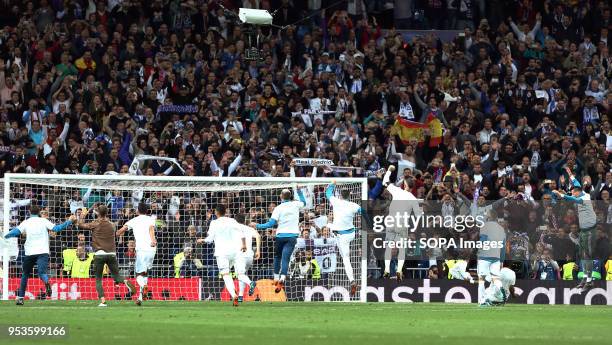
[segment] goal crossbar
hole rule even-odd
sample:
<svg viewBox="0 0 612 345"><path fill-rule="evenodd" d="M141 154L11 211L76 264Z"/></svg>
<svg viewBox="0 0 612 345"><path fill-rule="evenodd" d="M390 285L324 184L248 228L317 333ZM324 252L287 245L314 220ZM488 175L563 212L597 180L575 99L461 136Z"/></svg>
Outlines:
<svg viewBox="0 0 612 345"><path fill-rule="evenodd" d="M3 194L4 201L3 226L4 232L9 231L11 215L10 211L11 188L21 184L31 184L48 187L74 188L84 189L91 188L98 190L139 190L147 192L167 191L176 192L236 192L271 188L275 189L282 188L303 187L328 184L334 182L339 186L350 184L361 186L361 202L367 201L367 178L282 177L223 177L201 176L155 176L133 175L78 175L56 174L36 174L6 173L3 182L4 187ZM366 302L367 256L362 254L360 275L361 281L359 301ZM8 299L8 269L4 269L2 279L2 299ZM2 263L4 268L9 268L9 260L8 249L4 248ZM361 235L361 243L356 243L366 254L366 237Z"/></svg>

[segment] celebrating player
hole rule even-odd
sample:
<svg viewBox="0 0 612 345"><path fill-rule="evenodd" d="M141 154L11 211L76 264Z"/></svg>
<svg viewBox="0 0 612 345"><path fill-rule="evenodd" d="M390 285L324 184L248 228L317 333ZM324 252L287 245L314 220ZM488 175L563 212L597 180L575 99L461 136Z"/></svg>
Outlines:
<svg viewBox="0 0 612 345"><path fill-rule="evenodd" d="M55 225L47 219L39 216L41 210L39 206L35 205L30 205L30 217L22 222L15 228L8 232L4 237L6 239L23 235L27 236L24 245L25 255L22 266L22 275L19 289L16 301L16 305L23 305L25 293L27 286L29 277L33 270L34 265L38 265L38 275L45 285L46 291L46 296L50 298L52 293L48 275L49 253L49 231L58 232L63 230L73 223L77 218L72 214L67 221L59 225Z"/></svg>
<svg viewBox="0 0 612 345"><path fill-rule="evenodd" d="M135 292L135 287L131 282L120 275L118 263L116 255L115 236L115 225L108 219L108 208L104 205L99 205L95 211L97 214L97 218L94 222L86 223L79 219L77 226L81 229L90 230L92 234L94 254L94 260L93 260L96 283L96 288L100 302L99 307L107 307L102 281L105 264L110 268L111 275L116 283L124 283L133 295ZM83 209L81 220L87 217L88 210Z"/></svg>
<svg viewBox="0 0 612 345"><path fill-rule="evenodd" d="M501 286L500 276L501 262L503 260L505 244L498 248L489 248L488 250L480 249L478 252L477 269L478 281L478 294L479 304L484 303L485 295L485 281L490 280L491 285L495 285L499 289ZM486 221L480 229L480 241L505 241L505 233L504 229L500 223L496 221ZM495 219L496 215L495 211L489 211L489 219Z"/></svg>
<svg viewBox="0 0 612 345"><path fill-rule="evenodd" d="M576 288L581 289L581 294L593 288L593 251L597 240L595 231L596 225L596 215L589 194L584 192L580 183L575 177L570 169L566 167L569 178L573 186L572 191L572 195L563 194L557 190L552 191L560 198L576 203L578 214L578 221L580 230L579 241L579 256L583 263L584 269L584 277Z"/></svg>
<svg viewBox="0 0 612 345"><path fill-rule="evenodd" d="M338 239L337 246L343 262L348 279L351 285L350 293L354 296L357 290L357 284L354 277L353 270L350 259L350 244L355 238L354 216L361 211L361 207L357 204L348 200L350 196L350 191L345 189L341 190L340 197L334 196L335 180L327 188L325 192L326 197L329 201L332 207L333 213L333 220L330 226L331 230L335 232Z"/></svg>
<svg viewBox="0 0 612 345"><path fill-rule="evenodd" d="M246 246L246 251L241 251L237 254L243 258L238 260L237 260L234 265L236 273L243 272L246 276L246 273L252 266L254 260L258 260L260 258L261 240L261 236L254 228L244 225L245 219L245 215L241 214L236 216L236 221L237 219L239 229L243 232ZM244 290L247 284L244 280L239 280L238 302L243 302ZM253 281L249 284L249 296L253 295L256 285L257 284ZM256 241L256 249L254 253L252 241L254 237ZM244 265L244 267L237 267L240 265Z"/></svg>
<svg viewBox="0 0 612 345"><path fill-rule="evenodd" d="M243 232L240 228L238 222L234 219L225 216L226 212L226 208L223 204L218 204L215 209L215 214L217 218L211 221L207 236L203 241L207 243L214 243L215 248L214 252L219 270L222 275L225 285L232 298L234 306L238 306L239 302L235 289L234 283L230 273L230 268L233 263L239 280L250 286L254 291L254 286L243 270L245 266L243 262L244 255L239 255L239 251L246 252L247 250L246 243Z"/></svg>
<svg viewBox="0 0 612 345"><path fill-rule="evenodd" d="M418 204L418 200L410 191L390 183L390 176L395 169L394 165L389 167L383 178L383 185L392 198L391 204L389 207L389 215L393 217L407 213L409 217L412 213L417 217L423 213ZM399 241L408 238L408 229L397 226L386 230L385 241ZM396 276L398 281L403 280L403 269L405 254L405 248L398 248ZM390 267L392 252L392 248L389 245L385 250L385 265L383 277L388 279L390 275ZM411 189L411 182L404 181L405 188Z"/></svg>
<svg viewBox="0 0 612 345"><path fill-rule="evenodd" d="M290 190L286 189L282 190L280 197L282 202L274 208L271 217L268 222L261 224L251 224L251 226L255 225L255 228L259 230L270 228L276 226L275 238L274 275L275 292L278 293L284 289L284 285L289 266L291 256L294 250L300 230L299 223L300 208L305 207L306 201L304 196L300 189L294 188L294 193L298 195L299 201L291 201L292 195Z"/></svg>
<svg viewBox="0 0 612 345"><path fill-rule="evenodd" d="M515 272L508 268L502 268L499 273L499 278L500 284L491 284L485 291L484 301L479 305L483 306L502 305L506 303L510 298L515 296L514 286L516 280L516 276Z"/></svg>
<svg viewBox="0 0 612 345"><path fill-rule="evenodd" d="M139 286L139 293L136 303L141 306L143 298L147 294L148 272L152 267L156 252L157 241L155 235L155 220L153 217L146 215L147 211L147 207L145 203L139 203L137 210L137 216L125 223L122 228L117 231L117 236L121 236L128 229L132 230L134 234L136 250L136 259L135 266L136 280Z"/></svg>

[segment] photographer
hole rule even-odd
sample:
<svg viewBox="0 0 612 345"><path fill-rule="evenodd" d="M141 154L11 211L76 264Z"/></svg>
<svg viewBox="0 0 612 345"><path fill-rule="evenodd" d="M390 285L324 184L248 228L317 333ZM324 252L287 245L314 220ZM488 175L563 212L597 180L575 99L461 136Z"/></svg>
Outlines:
<svg viewBox="0 0 612 345"><path fill-rule="evenodd" d="M535 268L536 274L535 279L544 280L559 280L559 267L558 262L551 258L551 250L545 248L541 256L537 262Z"/></svg>

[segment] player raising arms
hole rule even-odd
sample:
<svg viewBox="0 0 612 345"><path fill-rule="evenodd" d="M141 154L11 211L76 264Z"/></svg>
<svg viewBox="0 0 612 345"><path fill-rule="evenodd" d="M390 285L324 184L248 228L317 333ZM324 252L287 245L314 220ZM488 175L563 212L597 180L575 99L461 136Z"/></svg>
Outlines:
<svg viewBox="0 0 612 345"><path fill-rule="evenodd" d="M394 217L405 213L409 216L413 215L418 216L423 213L419 206L418 199L408 190L397 186L389 181L391 176L396 167L390 165L383 179L383 185L392 198L389 208L389 215ZM386 229L385 241L400 241L408 237L408 233L409 229L405 228L397 227L396 228ZM405 259L405 248L398 248L396 276L398 281L403 280L403 267ZM390 266L392 254L392 249L388 245L385 251L385 265L383 277L388 279L390 275ZM412 187L409 182L404 180L403 183L406 189Z"/></svg>
<svg viewBox="0 0 612 345"><path fill-rule="evenodd" d="M580 260L584 263L584 277L576 288L581 289L581 294L593 288L593 253L597 239L595 230L597 221L595 212L589 194L584 192L580 183L575 177L570 169L566 167L566 170L573 187L571 195L564 194L556 190L552 192L558 197L577 204L578 220L580 230L578 247Z"/></svg>
<svg viewBox="0 0 612 345"><path fill-rule="evenodd" d="M127 229L132 230L134 235L136 250L136 259L135 266L136 280L139 287L139 292L136 304L141 306L143 298L147 294L148 272L152 267L156 252L157 241L155 235L155 219L147 214L147 205L144 203L139 203L137 209L137 216L128 221L117 232L117 236L121 236Z"/></svg>
<svg viewBox="0 0 612 345"><path fill-rule="evenodd" d="M514 286L516 280L516 276L515 272L508 268L502 268L499 273L499 278L500 284L491 284L485 291L483 304L482 302L480 306L487 306L502 305L506 303L510 298L515 296Z"/></svg>
<svg viewBox="0 0 612 345"><path fill-rule="evenodd" d="M263 224L250 224L259 230L270 228L276 226L275 238L274 267L274 276L275 292L278 293L283 290L289 266L290 260L296 244L298 235L300 234L299 217L301 208L305 207L306 201L302 191L296 188L293 188L300 201L292 201L292 195L291 191L287 189L283 189L280 196L282 202L275 207L269 220Z"/></svg>
<svg viewBox="0 0 612 345"><path fill-rule="evenodd" d="M93 261L96 283L96 288L100 302L99 307L107 307L102 281L105 264L110 268L111 275L116 283L124 283L133 295L135 292L135 287L131 282L120 275L118 263L116 255L115 236L115 225L108 219L108 208L104 205L99 205L95 211L97 214L97 218L94 222L86 223L80 220L76 225L81 229L91 231L92 237L92 245L95 252ZM84 208L80 219L84 219L89 212Z"/></svg>
<svg viewBox="0 0 612 345"><path fill-rule="evenodd" d="M254 289L251 281L242 270L245 266L243 262L245 256L238 253L247 251L246 243L243 232L240 228L240 224L234 219L225 216L226 212L226 205L218 204L215 209L216 219L211 220L207 236L203 241L207 243L214 243L215 248L214 252L219 270L222 275L225 285L232 298L234 307L239 305L238 297L236 293L234 283L230 273L230 266L234 265L238 279Z"/></svg>
<svg viewBox="0 0 612 345"><path fill-rule="evenodd" d="M34 205L30 205L30 217L8 232L4 237L6 239L25 235L26 239L24 246L25 255L22 266L22 275L19 289L16 300L16 305L24 305L24 299L29 277L33 270L35 264L38 266L38 275L45 285L46 291L46 296L50 298L52 293L48 275L49 253L49 231L58 232L63 230L73 223L77 218L72 214L67 221L61 224L56 225L44 217L39 216L41 212L40 206Z"/></svg>
<svg viewBox="0 0 612 345"><path fill-rule="evenodd" d="M361 207L356 203L349 201L351 191L344 189L340 191L340 197L334 196L334 191L336 186L335 181L333 181L326 189L325 194L332 207L333 214L333 218L330 229L336 233L338 239L337 246L343 262L347 277L351 285L350 295L355 296L357 289L357 284L355 280L350 255L350 244L355 238L355 233L354 216L361 212Z"/></svg>
<svg viewBox="0 0 612 345"><path fill-rule="evenodd" d="M261 241L261 235L254 228L244 225L245 221L245 216L242 214L235 216L238 223L238 228L241 230L244 237L246 247L246 251L240 251L237 255L243 257L236 261L234 265L236 273L243 272L245 275L252 266L254 260L258 260L260 257ZM243 302L244 290L247 285L246 281L239 279L239 283L238 302ZM253 281L249 284L249 290L248 292L249 296L253 295L256 285L257 284ZM254 237L256 241L256 248L254 253L253 249L252 241Z"/></svg>

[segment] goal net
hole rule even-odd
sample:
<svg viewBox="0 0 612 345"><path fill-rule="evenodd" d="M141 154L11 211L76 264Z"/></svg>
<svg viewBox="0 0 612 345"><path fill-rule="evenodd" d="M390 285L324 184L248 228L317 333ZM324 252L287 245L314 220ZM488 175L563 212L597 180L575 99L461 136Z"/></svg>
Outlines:
<svg viewBox="0 0 612 345"><path fill-rule="evenodd" d="M157 251L148 282L149 292L147 297L154 300L230 300L229 294L224 287L214 256L214 244L202 243L214 214L214 207L218 204L226 205L228 216L243 219L245 224L266 222L279 201L282 189L301 189L308 203L300 213L300 235L292 257L284 292L275 293L273 283L274 235L272 229L258 231L261 236L261 256L246 273L258 284L253 297L244 292L244 300L279 301L356 301L365 300L365 265L361 253L365 245L360 216L355 217L356 239L350 243L350 263L359 289L354 297L349 294L351 283L348 279L343 261L337 247L336 237L327 226L332 220L332 210L324 191L332 179L312 178L249 178L122 176L5 174L3 189L4 217L3 232L7 232L29 216L29 206L35 204L42 208L41 216L46 217L56 224L64 222L71 213L79 217L83 207L91 209L103 203L108 206L110 219L118 229L135 216L137 205L143 203L147 204L150 214L156 218ZM49 273L52 290L51 299L73 300L78 299L97 299L93 266L93 250L89 232L72 225L58 233L50 232L50 250ZM0 249L2 257L0 284L3 299L15 298L22 271L21 267L24 256L23 246L24 238L6 240ZM117 257L122 275L133 279L136 256L133 234L129 231L117 238ZM365 179L336 179L336 193L344 189L350 191L350 200L359 204L367 196ZM103 286L108 299L132 299L124 285L116 285L105 270ZM35 269L26 292L26 299L49 299ZM90 211L85 221L94 221L95 215Z"/></svg>

